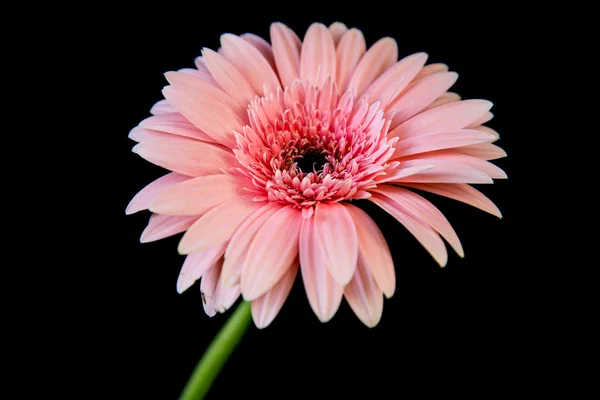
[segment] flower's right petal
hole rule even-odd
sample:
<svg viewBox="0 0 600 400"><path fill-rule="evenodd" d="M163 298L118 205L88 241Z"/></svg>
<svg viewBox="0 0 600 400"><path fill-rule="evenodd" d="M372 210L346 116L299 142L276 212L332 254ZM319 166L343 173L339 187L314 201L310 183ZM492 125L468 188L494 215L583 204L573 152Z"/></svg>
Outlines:
<svg viewBox="0 0 600 400"><path fill-rule="evenodd" d="M502 158L507 156L506 152L501 148L491 143L483 143L479 144L471 145L455 149L460 153L470 155L487 161Z"/></svg>
<svg viewBox="0 0 600 400"><path fill-rule="evenodd" d="M238 176L221 174L219 175L212 175L194 178L184 182L168 187L152 200L150 206L150 210L159 214L172 215L200 215L214 207L230 199L248 194L243 188L252 186L252 182L246 178Z"/></svg>
<svg viewBox="0 0 600 400"><path fill-rule="evenodd" d="M392 297L395 291L396 281L394 266L392 258L386 240L374 221L362 210L357 207L350 204L344 204L352 217L355 224L359 242L359 257L373 276L378 287L382 289L384 294L388 298Z"/></svg>
<svg viewBox="0 0 600 400"><path fill-rule="evenodd" d="M442 267L446 266L448 255L444 243L437 232L422 220L415 217L404 210L393 200L380 194L374 193L368 200L373 202L391 215L403 225L404 225L411 234L419 241L438 263Z"/></svg>
<svg viewBox="0 0 600 400"><path fill-rule="evenodd" d="M157 179L145 187L135 195L126 208L126 214L129 215L148 208L152 200L161 192L165 189L175 184L191 179L191 177L173 172L172 172Z"/></svg>
<svg viewBox="0 0 600 400"><path fill-rule="evenodd" d="M344 295L350 306L359 319L368 327L371 328L377 325L381 318L383 310L383 292L377 285L367 267L359 260L354 277L344 289Z"/></svg>
<svg viewBox="0 0 600 400"><path fill-rule="evenodd" d="M336 80L339 94L344 94L347 90L350 79L356 67L366 50L366 45L364 37L361 31L355 28L352 28L345 33L340 40L336 50Z"/></svg>
<svg viewBox="0 0 600 400"><path fill-rule="evenodd" d="M221 173L221 169L230 167L239 164L233 153L219 146L182 137L171 135L169 136L147 140L136 145L132 151L148 161L154 164L181 174L194 177Z"/></svg>
<svg viewBox="0 0 600 400"><path fill-rule="evenodd" d="M435 64L431 64L424 66L414 79L421 79L433 74L443 72L447 72L449 67L445 64L441 63L433 63Z"/></svg>
<svg viewBox="0 0 600 400"><path fill-rule="evenodd" d="M274 286L284 274L298 254L298 242L302 220L302 215L300 211L290 206L285 206L273 214L257 232L249 248L242 268L241 283L242 295L246 301L252 301L261 296Z"/></svg>
<svg viewBox="0 0 600 400"><path fill-rule="evenodd" d="M400 140L396 143L394 152L390 158L393 159L400 157L404 157L415 154L458 147L487 142L495 141L495 136L488 133L477 130L462 129L458 130L440 132L424 135L409 137Z"/></svg>
<svg viewBox="0 0 600 400"><path fill-rule="evenodd" d="M461 100L461 96L456 93L452 92L446 92L439 97L433 102L422 110L422 112L428 111L428 110L436 108L449 103L457 102ZM391 128L390 130L394 129L395 128Z"/></svg>
<svg viewBox="0 0 600 400"><path fill-rule="evenodd" d="M434 184L426 183L402 183L403 186L425 191L429 192L453 199L465 203L494 215L500 218L502 218L501 212L495 204L478 190L467 184L450 184L438 183Z"/></svg>
<svg viewBox="0 0 600 400"><path fill-rule="evenodd" d="M270 34L277 71L284 87L291 86L293 81L299 77L300 63L300 56L301 42L295 32L280 22L276 22L271 25L270 30Z"/></svg>
<svg viewBox="0 0 600 400"><path fill-rule="evenodd" d="M358 256L358 239L354 223L351 216L344 206L338 203L319 203L315 209L315 228L318 240L319 247L321 251L321 256L324 260L331 274L338 284L345 286L351 280L355 270Z"/></svg>
<svg viewBox="0 0 600 400"><path fill-rule="evenodd" d="M384 37L371 46L359 62L350 79L347 89L355 88L358 98L362 94L365 89L376 79L397 61L398 55L398 49L396 41L392 38L388 37Z"/></svg>
<svg viewBox="0 0 600 400"><path fill-rule="evenodd" d="M142 233L140 240L141 243L146 243L154 241L180 233L184 231L192 225L199 217L198 215L186 216L174 216L154 214L150 217L148 225Z"/></svg>
<svg viewBox="0 0 600 400"><path fill-rule="evenodd" d="M335 45L330 33L326 26L320 23L313 23L306 32L302 45L300 63L300 79L303 80L308 77L313 84L320 85L329 76L335 80L336 68L336 54Z"/></svg>
<svg viewBox="0 0 600 400"><path fill-rule="evenodd" d="M298 268L298 260L296 259L287 269L285 273L277 283L265 294L251 302L251 307L252 317L257 328L262 329L270 325L281 309L291 290L297 274Z"/></svg>
<svg viewBox="0 0 600 400"><path fill-rule="evenodd" d="M190 254L186 257L177 281L177 292L181 294L190 287L210 268L221 258L225 251L228 242L224 242L213 247L205 250Z"/></svg>
<svg viewBox="0 0 600 400"><path fill-rule="evenodd" d="M422 172L401 178L394 179L392 182L399 183L409 182L426 183L467 183L472 184L476 183L485 184L490 184L494 182L486 173L474 167L456 162L436 159L413 159L401 162L404 168L434 165L436 168L427 169Z"/></svg>
<svg viewBox="0 0 600 400"><path fill-rule="evenodd" d="M299 253L302 277L305 289L310 306L321 322L327 322L334 316L340 305L343 295L343 286L339 284L334 280L329 271L322 256L318 241L315 225L315 218L304 218L300 236Z"/></svg>
<svg viewBox="0 0 600 400"><path fill-rule="evenodd" d="M223 242L229 241L231 237L240 224L251 214L263 206L264 203L252 201L254 196L240 196L227 201L211 209L205 214L189 228L179 243L178 250L180 254L187 254L207 249Z"/></svg>

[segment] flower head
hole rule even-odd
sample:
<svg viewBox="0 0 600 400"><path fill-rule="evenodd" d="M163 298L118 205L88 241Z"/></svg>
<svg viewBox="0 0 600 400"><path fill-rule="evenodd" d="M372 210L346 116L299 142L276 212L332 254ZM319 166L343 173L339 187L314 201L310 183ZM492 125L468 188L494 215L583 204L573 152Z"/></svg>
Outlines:
<svg viewBox="0 0 600 400"><path fill-rule="evenodd" d="M131 201L126 213L149 209L153 213L140 241L147 242L184 232L178 251L187 255L176 286L181 293L199 279L205 310L209 316L228 310L240 295L251 303L253 319L260 329L270 324L286 300L299 268L310 305L322 322L332 319L344 296L361 321L372 328L381 318L384 297L393 296L395 288L394 265L385 239L373 220L351 202L368 198L404 225L442 267L448 262L443 237L462 258L463 251L458 237L442 213L428 201L410 189L417 189L459 200L500 217L500 213L493 203L469 184L492 183L492 178L506 178L503 171L488 161L507 155L493 143L499 134L482 125L492 118L490 101L464 100L448 91L458 77L443 64L426 65L427 55L421 52L398 60L396 41L383 37L367 50L362 32L336 22L328 28L318 22L310 26L302 42L287 26L275 22L270 29L271 44L257 36L224 34L217 52L205 48L195 67L165 74L170 85L163 89L165 98L154 106L149 117L132 130L130 137L138 143L133 150L145 159L172 172L148 185Z"/></svg>

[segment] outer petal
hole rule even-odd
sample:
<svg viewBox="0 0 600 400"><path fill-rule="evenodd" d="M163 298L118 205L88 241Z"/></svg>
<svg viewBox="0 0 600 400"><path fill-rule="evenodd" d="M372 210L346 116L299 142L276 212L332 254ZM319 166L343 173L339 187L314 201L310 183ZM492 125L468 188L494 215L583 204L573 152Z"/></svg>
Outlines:
<svg viewBox="0 0 600 400"><path fill-rule="evenodd" d="M428 224L444 237L457 253L460 257L464 257L464 252L459 239L454 230L446 218L434 205L422 197L415 193L405 189L388 185L382 185L372 190L384 195L393 200L404 210L408 213L422 220Z"/></svg>
<svg viewBox="0 0 600 400"><path fill-rule="evenodd" d="M223 284L228 287L239 284L243 264L248 250L257 232L270 217L283 206L276 203L268 203L248 217L237 229L232 236L225 253L225 258L223 266L222 277Z"/></svg>
<svg viewBox="0 0 600 400"><path fill-rule="evenodd" d="M256 48L246 41L239 37L231 34L225 34L221 36L221 43L224 55L240 72L246 79L257 95L261 95L266 91L268 93L275 92L280 86L277 76L264 56Z"/></svg>
<svg viewBox="0 0 600 400"><path fill-rule="evenodd" d="M140 239L141 243L145 243L154 241L180 233L184 231L198 219L198 216L172 216L153 214L150 218L149 223L143 232Z"/></svg>
<svg viewBox="0 0 600 400"><path fill-rule="evenodd" d="M276 67L273 53L272 46L265 40L261 37L257 35L251 33L247 33L240 36L240 37L255 47L263 56L266 59L273 70L276 71Z"/></svg>
<svg viewBox="0 0 600 400"><path fill-rule="evenodd" d="M154 105L149 112L153 115L159 115L165 113L169 113L176 112L176 109L165 99L166 100L161 100L154 104Z"/></svg>
<svg viewBox="0 0 600 400"><path fill-rule="evenodd" d="M405 138L411 136L428 134L429 133L462 129L478 119L492 107L492 103L485 100L464 100L464 101L449 103L424 112L415 116L389 132L388 138L396 137Z"/></svg>
<svg viewBox="0 0 600 400"><path fill-rule="evenodd" d="M479 170L493 179L506 179L507 177L506 173L500 168L493 164L480 158L457 152L458 149L450 149L415 155L400 160L406 160L417 159L421 162L428 162L434 165L440 161L446 161L471 167Z"/></svg>
<svg viewBox="0 0 600 400"><path fill-rule="evenodd" d="M336 57L335 44L327 27L320 23L313 23L307 31L302 44L300 64L300 77L302 81L308 77L314 83L320 85L329 74L335 80L336 68Z"/></svg>
<svg viewBox="0 0 600 400"><path fill-rule="evenodd" d="M177 292L181 294L183 292L193 285L208 269L214 266L217 261L221 258L225 251L227 243L225 242L211 248L191 254L187 256L180 272L177 282Z"/></svg>
<svg viewBox="0 0 600 400"><path fill-rule="evenodd" d="M217 312L214 306L214 302L221 269L221 264L222 260L219 260L211 267L205 272L201 280L200 289L205 313L210 317L213 317Z"/></svg>
<svg viewBox="0 0 600 400"><path fill-rule="evenodd" d="M195 178L172 186L161 192L150 204L150 210L154 212L169 215L200 215L214 207L228 200L248 193L243 188L253 184L247 179L236 176L222 174Z"/></svg>
<svg viewBox="0 0 600 400"><path fill-rule="evenodd" d="M336 79L338 88L340 93L345 93L348 88L348 84L356 67L366 51L366 45L364 37L360 30L353 28L343 35L336 50Z"/></svg>
<svg viewBox="0 0 600 400"><path fill-rule="evenodd" d="M219 205L213 208L201 217L186 232L179 244L178 251L182 254L187 254L207 249L224 242L228 241L241 223L251 214L263 206L265 203L253 202L253 196L244 196L234 198Z"/></svg>
<svg viewBox="0 0 600 400"><path fill-rule="evenodd" d="M391 180L395 183L406 182L429 183L486 183L490 184L494 181L485 172L467 165L451 161L436 159L412 159L414 160L403 161L402 165L406 168L410 167L435 165L435 168L425 170L425 171L402 178Z"/></svg>
<svg viewBox="0 0 600 400"><path fill-rule="evenodd" d="M446 92L437 99L432 103L423 109L423 112L449 103L461 101L461 97L456 93L452 92Z"/></svg>
<svg viewBox="0 0 600 400"><path fill-rule="evenodd" d="M298 269L298 263L297 258L286 270L285 274L281 278L269 291L260 297L252 301L251 305L252 317L257 328L262 329L268 326L274 319L282 307L290 292L296 277Z"/></svg>
<svg viewBox="0 0 600 400"><path fill-rule="evenodd" d="M353 218L358 236L359 252L359 258L364 266L370 271L378 287L382 289L384 294L388 298L392 297L395 291L396 279L393 261L386 241L383 235L373 220L363 210L349 204L345 205Z"/></svg>
<svg viewBox="0 0 600 400"><path fill-rule="evenodd" d="M213 144L193 140L181 137L173 136L148 140L138 144L131 150L152 163L181 174L194 177L221 173L222 169L237 165L239 165L233 153Z"/></svg>
<svg viewBox="0 0 600 400"><path fill-rule="evenodd" d="M444 243L438 234L426 223L423 220L415 218L404 210L394 201L385 196L378 194L374 194L368 200L376 204L398 220L425 248L443 268L447 262L447 252Z"/></svg>
<svg viewBox="0 0 600 400"><path fill-rule="evenodd" d="M299 77L300 63L300 56L301 42L297 35L292 30L282 23L277 22L272 24L270 28L270 35L273 48L273 52L279 76L284 87L291 86L293 81Z"/></svg>
<svg viewBox="0 0 600 400"><path fill-rule="evenodd" d="M343 23L339 22L334 22L328 28L331 35L334 41L334 44L337 46L340 41L341 38L348 30L347 26Z"/></svg>
<svg viewBox="0 0 600 400"><path fill-rule="evenodd" d="M433 74L417 80L400 96L388 106L388 109L395 109L396 111L389 129L393 129L399 125L423 110L441 96L455 83L458 78L458 74L454 72L442 72Z"/></svg>
<svg viewBox="0 0 600 400"><path fill-rule="evenodd" d="M332 276L338 284L345 286L352 278L355 272L358 255L358 239L354 223L351 216L345 207L338 203L321 203L316 206L314 218L315 218L315 227L321 254Z"/></svg>
<svg viewBox="0 0 600 400"><path fill-rule="evenodd" d="M450 184L438 183L434 184L422 183L404 183L401 185L408 187L429 192L460 201L487 212L500 218L503 218L500 211L495 204L479 191L467 184Z"/></svg>
<svg viewBox="0 0 600 400"><path fill-rule="evenodd" d="M383 294L381 290L377 285L367 267L359 260L354 277L344 290L344 295L350 306L359 319L368 327L371 328L377 325L381 318L383 310Z"/></svg>
<svg viewBox="0 0 600 400"><path fill-rule="evenodd" d="M359 97L367 87L378 77L397 61L398 54L398 50L396 42L393 38L385 37L376 42L366 53L362 58L353 73L347 89L355 88Z"/></svg>
<svg viewBox="0 0 600 400"><path fill-rule="evenodd" d="M507 156L506 152L502 149L494 144L488 143L483 143L479 144L466 146L456 149L458 152L480 158L484 160L492 160L502 158Z"/></svg>
<svg viewBox="0 0 600 400"><path fill-rule="evenodd" d="M212 143L217 143L217 142L190 122L178 112L170 112L150 117L142 121L139 125L139 127L154 131L163 132L175 135L181 136Z"/></svg>
<svg viewBox="0 0 600 400"><path fill-rule="evenodd" d="M400 140L396 143L394 152L390 159L407 156L415 154L464 146L474 144L488 142L495 140L495 136L485 132L474 130L461 129L461 130L446 131L416 136L411 136Z"/></svg>
<svg viewBox="0 0 600 400"><path fill-rule="evenodd" d="M248 301L252 301L263 295L279 281L298 254L298 241L302 220L302 216L300 211L290 206L286 206L274 213L258 231L250 246L242 268L241 289L244 299Z"/></svg>
<svg viewBox="0 0 600 400"><path fill-rule="evenodd" d="M430 64L422 68L422 69L416 77L416 79L418 79L423 78L436 73L449 71L448 70L448 66L445 64L440 63L436 63L434 64Z"/></svg>
<svg viewBox="0 0 600 400"><path fill-rule="evenodd" d="M322 256L315 226L315 218L308 218L303 221L300 237L300 243L299 252L302 277L306 293L311 307L321 322L327 322L334 316L340 305L343 295L343 287L334 280L329 271Z"/></svg>
<svg viewBox="0 0 600 400"><path fill-rule="evenodd" d="M240 296L241 293L239 284L229 287L224 286L221 279L219 279L216 289L216 293L214 297L214 307L217 312L223 313L231 307Z"/></svg>
<svg viewBox="0 0 600 400"><path fill-rule="evenodd" d="M253 100L256 95L253 89L241 73L224 57L210 49L204 48L203 55L207 66L212 75L222 89L243 108L246 108L249 103Z"/></svg>
<svg viewBox="0 0 600 400"><path fill-rule="evenodd" d="M153 198L157 196L163 190L175 184L191 179L190 177L173 172L165 175L149 184L136 194L127 207L126 212L127 215L135 213L142 210L148 209L149 206Z"/></svg>

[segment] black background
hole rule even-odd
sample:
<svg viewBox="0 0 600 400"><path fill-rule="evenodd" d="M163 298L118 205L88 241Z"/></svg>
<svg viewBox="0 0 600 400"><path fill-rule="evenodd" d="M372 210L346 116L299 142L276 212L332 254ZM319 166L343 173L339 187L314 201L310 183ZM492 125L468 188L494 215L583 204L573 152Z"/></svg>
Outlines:
<svg viewBox="0 0 600 400"><path fill-rule="evenodd" d="M131 393L134 398L177 399L195 364L230 313L209 318L204 314L197 284L180 296L174 288L183 259L176 252L179 235L146 245L138 242L149 217L148 211L125 217L125 207L136 192L165 172L129 151L135 144L126 137L130 129L147 116L152 105L161 98L160 89L167 84L162 73L192 66L202 47L217 48L220 34L251 32L268 39L269 23L283 21L302 37L310 23L339 21L362 30L369 46L384 35L397 39L400 57L420 51L429 53L428 63L443 62L460 75L453 89L465 99L478 98L492 100L495 117L488 125L501 133L499 145L507 151L509 157L494 162L507 172L509 179L477 187L495 202L503 214L503 220L456 201L425 194L446 216L462 241L466 257L462 260L450 248L447 268L441 269L421 246L398 222L368 202L362 206L379 225L389 244L396 267L397 289L393 298L385 301L381 323L371 330L361 324L345 301L329 324L320 323L309 306L299 277L284 307L270 326L262 331L251 326L214 385L209 397L216 399L242 395L252 398L358 397L360 393L379 393L393 398L416 392L423 397L434 391L457 395L510 392L516 383L523 381L529 360L523 326L527 316L520 303L523 254L517 250L529 234L518 222L517 202L525 153L521 148L525 133L520 123L525 113L522 105L523 69L535 69L535 60L526 58L523 49L534 42L533 36L516 34L524 17L498 6L462 9L430 5L417 11L399 4L390 5L362 3L356 6L293 3L274 7L254 3L244 8L226 2L211 4L214 9L174 4L158 9L147 8L136 12L116 11L106 22L107 51L104 61L111 67L112 89L110 131L111 151L123 158L119 185L111 189L118 199L112 205L123 217L120 223L123 254L117 254L107 269L122 290L113 320L118 347L113 363L119 372L119 393Z"/></svg>

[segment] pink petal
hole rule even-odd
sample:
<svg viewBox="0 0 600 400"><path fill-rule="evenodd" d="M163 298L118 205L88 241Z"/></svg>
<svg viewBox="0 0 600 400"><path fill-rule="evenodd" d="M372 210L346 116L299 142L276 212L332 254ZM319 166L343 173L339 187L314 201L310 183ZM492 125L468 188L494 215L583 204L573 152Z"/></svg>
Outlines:
<svg viewBox="0 0 600 400"><path fill-rule="evenodd" d="M417 75L415 79L420 79L436 73L449 71L448 70L448 66L445 64L440 63L436 63L434 64L430 64L426 66L425 65Z"/></svg>
<svg viewBox="0 0 600 400"><path fill-rule="evenodd" d="M440 132L416 136L412 136L399 140L395 146L395 150L390 159L393 159L401 157L438 150L447 149L480 143L489 142L495 139L495 137L487 133L475 130L469 130L464 129L458 130Z"/></svg>
<svg viewBox="0 0 600 400"><path fill-rule="evenodd" d="M210 317L216 316L216 310L214 306L215 295L217 290L221 268L221 259L211 267L205 272L203 276L201 281L200 288L202 298L203 306L205 313Z"/></svg>
<svg viewBox="0 0 600 400"><path fill-rule="evenodd" d="M506 179L507 175L502 169L491 163L476 157L461 153L457 153L456 149L451 149L449 150L437 151L408 157L408 159L418 159L422 162L426 162L435 165L437 161L447 161L472 167L481 171L493 179Z"/></svg>
<svg viewBox="0 0 600 400"><path fill-rule="evenodd" d="M486 123L490 121L494 117L493 113L492 113L488 111L481 117L467 126L467 128L474 128Z"/></svg>
<svg viewBox="0 0 600 400"><path fill-rule="evenodd" d="M347 89L355 88L359 97L367 87L378 77L397 61L398 53L397 45L395 40L389 37L384 37L373 44L362 58L354 71L352 75Z"/></svg>
<svg viewBox="0 0 600 400"><path fill-rule="evenodd" d="M148 225L142 233L140 240L141 243L147 243L161 239L183 232L189 227L198 219L198 215L188 216L172 216L153 214L150 218Z"/></svg>
<svg viewBox="0 0 600 400"><path fill-rule="evenodd" d="M240 72L224 57L210 49L206 48L202 51L207 66L212 75L221 88L242 107L246 108L256 95L253 89Z"/></svg>
<svg viewBox="0 0 600 400"><path fill-rule="evenodd" d="M318 23L313 23L306 32L302 45L300 63L300 78L303 80L308 77L314 84L320 85L328 75L335 79L336 71L336 54L334 41L325 25Z"/></svg>
<svg viewBox="0 0 600 400"><path fill-rule="evenodd" d="M303 282L310 306L321 322L327 322L334 316L340 305L343 295L343 286L339 285L333 278L329 272L321 253L315 228L315 218L304 219L300 235L299 254Z"/></svg>
<svg viewBox="0 0 600 400"><path fill-rule="evenodd" d="M502 219L501 211L495 206L495 204L479 191L467 184L447 184L439 183L435 184L421 183L404 183L401 185L408 187L429 192L453 199L465 203L494 215Z"/></svg>
<svg viewBox="0 0 600 400"><path fill-rule="evenodd" d="M389 132L388 138L397 137L405 138L410 136L421 135L430 133L455 130L464 128L487 112L492 106L491 102L484 100L464 100L464 101L449 103L433 109L424 112L415 116Z"/></svg>
<svg viewBox="0 0 600 400"><path fill-rule="evenodd" d="M216 141L195 126L179 113L177 111L172 113L164 113L156 116L150 117L140 122L139 126L145 129L173 134L207 142L216 143Z"/></svg>
<svg viewBox="0 0 600 400"><path fill-rule="evenodd" d="M456 93L450 92L446 92L437 99L432 103L423 109L423 111L426 111L449 103L461 101L461 97Z"/></svg>
<svg viewBox="0 0 600 400"><path fill-rule="evenodd" d="M337 46L340 41L341 38L348 30L347 26L343 23L339 22L334 22L328 28L335 45Z"/></svg>
<svg viewBox="0 0 600 400"><path fill-rule="evenodd" d="M277 22L272 24L270 28L270 35L273 48L273 52L279 76L284 87L291 86L293 81L299 77L300 63L300 56L301 42L297 35L288 27L281 23Z"/></svg>
<svg viewBox="0 0 600 400"><path fill-rule="evenodd" d="M388 109L395 109L396 111L389 129L393 129L418 113L441 96L455 83L459 76L454 72L443 72L425 76L427 77L414 81L414 85L407 89L404 93L388 106Z"/></svg>
<svg viewBox="0 0 600 400"><path fill-rule="evenodd" d="M272 69L276 72L276 66L273 53L272 46L265 40L261 37L251 33L247 33L240 36L240 37L255 47L268 62Z"/></svg>
<svg viewBox="0 0 600 400"><path fill-rule="evenodd" d="M318 203L315 209L315 226L319 247L321 250L321 256L325 262L332 276L338 284L345 286L352 278L355 272L358 255L358 239L354 223L350 214L345 207L338 203Z"/></svg>
<svg viewBox="0 0 600 400"><path fill-rule="evenodd" d="M494 144L488 143L483 143L479 144L471 145L458 148L454 151L469 155L486 160L492 160L502 158L507 156L506 152L502 149Z"/></svg>
<svg viewBox="0 0 600 400"><path fill-rule="evenodd" d="M396 179L390 182L408 182L431 183L493 183L493 180L486 174L478 169L466 165L444 160L434 159L415 159L413 160L403 161L403 166L407 168L422 165L433 165L436 167L425 171L402 178Z"/></svg>
<svg viewBox="0 0 600 400"><path fill-rule="evenodd" d="M177 292L181 294L190 287L210 268L214 266L217 261L221 258L224 253L227 243L222 243L211 248L191 254L187 256L180 272L177 282Z"/></svg>
<svg viewBox="0 0 600 400"><path fill-rule="evenodd" d="M359 258L364 266L370 271L377 285L383 292L387 298L392 297L395 291L396 281L394 266L392 258L386 241L383 235L373 220L363 210L349 204L346 204L347 209L350 213L354 222L358 236L359 252Z"/></svg>
<svg viewBox="0 0 600 400"><path fill-rule="evenodd" d="M472 129L477 130L488 133L492 135L496 138L496 140L500 138L500 136L498 132L486 126L477 126L470 129Z"/></svg>
<svg viewBox="0 0 600 400"><path fill-rule="evenodd" d="M421 219L416 218L411 214L407 212L395 201L385 196L375 193L368 200L376 204L391 215L397 220L419 241L438 263L442 268L446 265L448 255L444 243L438 234L426 223Z"/></svg>
<svg viewBox="0 0 600 400"><path fill-rule="evenodd" d="M435 165L425 164L405 167L403 162L397 169L393 170L390 174L377 176L374 180L378 184L395 181L399 179L407 177L435 168Z"/></svg>
<svg viewBox="0 0 600 400"><path fill-rule="evenodd" d="M298 262L296 258L292 265L288 265L284 274L278 282L266 293L260 297L252 301L251 305L252 317L257 328L262 329L270 325L281 309L290 292L297 274L298 268Z"/></svg>
<svg viewBox="0 0 600 400"><path fill-rule="evenodd" d="M290 206L285 206L272 215L257 232L249 248L242 268L241 283L242 295L246 301L252 301L263 295L279 281L298 254L298 241L302 220L302 216L300 211Z"/></svg>
<svg viewBox="0 0 600 400"><path fill-rule="evenodd" d="M378 193L382 194L396 202L404 211L425 222L437 231L444 238L445 238L460 257L464 257L464 252L459 239L451 225L444 216L434 205L424 198L415 193L405 189L388 185L382 185L372 190Z"/></svg>
<svg viewBox="0 0 600 400"><path fill-rule="evenodd" d="M395 101L396 96L411 82L424 65L428 56L426 53L417 53L404 58L391 67L371 84L363 93L368 96L370 102L380 101L384 107L389 103Z"/></svg>
<svg viewBox="0 0 600 400"><path fill-rule="evenodd" d="M252 213L262 207L265 203L253 202L253 196L240 196L227 201L211 209L190 227L185 234L179 244L178 250L180 254L187 254L207 249L229 240L240 224Z"/></svg>
<svg viewBox="0 0 600 400"><path fill-rule="evenodd" d="M163 139L171 137L172 135L168 133L145 129L140 127L141 126L137 126L132 129L128 135L129 139L133 140L139 143L156 140L157 139Z"/></svg>
<svg viewBox="0 0 600 400"><path fill-rule="evenodd" d="M281 205L276 203L268 203L248 217L239 226L232 236L225 253L225 257L222 274L223 285L229 287L239 283L243 265L249 248L257 232L272 215L281 208Z"/></svg>
<svg viewBox="0 0 600 400"><path fill-rule="evenodd" d="M382 291L377 285L367 267L359 260L354 277L349 284L345 287L344 292L345 297L351 308L363 324L370 328L375 327L379 322L381 318L383 309L383 295Z"/></svg>
<svg viewBox="0 0 600 400"><path fill-rule="evenodd" d="M252 185L251 181L237 176L227 175L222 174L199 177L171 186L160 193L150 204L150 210L161 214L172 215L200 215L214 207L228 200L248 193L243 188Z"/></svg>
<svg viewBox="0 0 600 400"><path fill-rule="evenodd" d="M166 188L178 183L191 179L190 177L173 172L165 175L149 184L136 194L129 204L126 209L126 214L129 215L148 208L153 198Z"/></svg>
<svg viewBox="0 0 600 400"><path fill-rule="evenodd" d="M153 115L159 115L165 113L169 113L176 112L176 109L165 99L166 100L161 100L159 101L151 108L150 113Z"/></svg>
<svg viewBox="0 0 600 400"><path fill-rule="evenodd" d="M199 70L191 69L181 69L176 72L181 73L199 79L215 87L219 87L217 83L209 72L204 70L204 69Z"/></svg>
<svg viewBox="0 0 600 400"><path fill-rule="evenodd" d="M222 313L231 308L231 307L236 301L240 296L241 293L239 284L230 287L226 287L222 284L222 280L219 279L214 297L214 309L219 312Z"/></svg>
<svg viewBox="0 0 600 400"><path fill-rule="evenodd" d="M261 53L252 45L239 37L232 34L225 34L221 36L221 43L224 55L238 70L246 79L257 95L274 92L280 87L279 81L276 74L269 63Z"/></svg>
<svg viewBox="0 0 600 400"><path fill-rule="evenodd" d="M171 136L147 141L140 143L134 147L132 151L136 153L148 161L159 166L184 175L191 176L200 176L220 173L221 169L239 165L233 153L213 144L196 141L181 137Z"/></svg>
<svg viewBox="0 0 600 400"><path fill-rule="evenodd" d="M360 30L352 28L343 35L336 50L336 79L338 88L340 93L345 93L348 88L348 84L353 73L356 67L366 51L366 45L364 37Z"/></svg>

